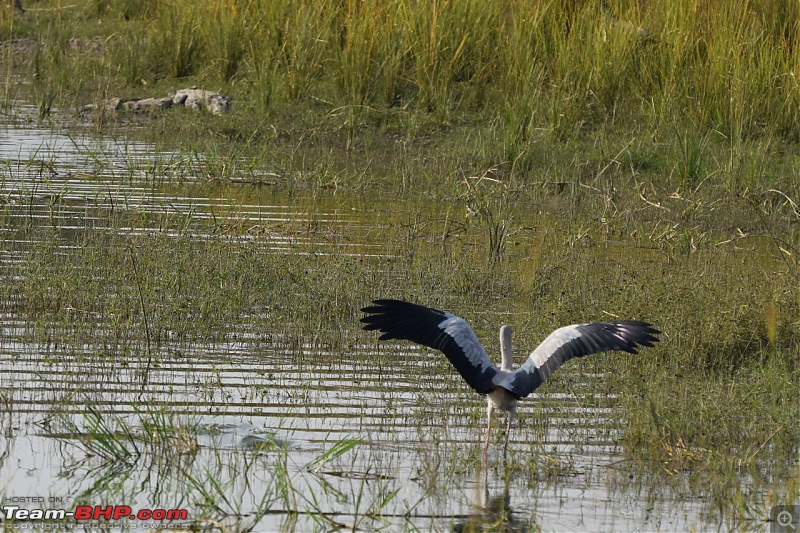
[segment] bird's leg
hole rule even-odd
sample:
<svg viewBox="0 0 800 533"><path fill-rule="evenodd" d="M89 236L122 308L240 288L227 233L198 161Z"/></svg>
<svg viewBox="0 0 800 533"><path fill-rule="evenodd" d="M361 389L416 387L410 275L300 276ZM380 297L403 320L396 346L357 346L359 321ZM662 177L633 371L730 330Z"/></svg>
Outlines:
<svg viewBox="0 0 800 533"><path fill-rule="evenodd" d="M491 420L493 408L492 400L487 400L488 405L487 410L487 428L485 442L484 450L484 454L488 454L489 440L490 440Z"/></svg>
<svg viewBox="0 0 800 533"><path fill-rule="evenodd" d="M507 424L503 454L505 459L506 456L509 438L511 428L515 412L516 406L512 406L512 408L508 410L508 415Z"/></svg>

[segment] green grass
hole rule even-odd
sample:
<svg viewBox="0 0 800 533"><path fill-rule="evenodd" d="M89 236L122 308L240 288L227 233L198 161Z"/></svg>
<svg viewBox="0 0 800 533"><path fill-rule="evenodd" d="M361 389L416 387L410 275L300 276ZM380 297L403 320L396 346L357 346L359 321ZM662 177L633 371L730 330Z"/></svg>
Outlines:
<svg viewBox="0 0 800 533"><path fill-rule="evenodd" d="M168 230L188 227L183 217L167 218L143 235L125 233L119 227L148 227L152 215L109 213L101 227L96 223L67 241L51 222L17 225L21 217L8 215L4 228L13 233L6 250L24 253L25 262L3 262L2 311L25 321L31 342L55 339L63 349L97 346L97 356L117 360L132 351L162 354L166 345L234 341L256 332L261 336L283 338L301 354L313 345L335 354L370 338L358 329L359 308L375 296L404 297L461 313L484 339L492 339L501 316L515 327L518 352L532 346L556 325L611 316L652 320L663 332L661 345L636 356L604 355L575 363L547 387L559 387L584 370L609 373L597 394L617 393L608 431L617 432L628 463L625 470L660 485L670 480L679 487L685 477L693 491L707 495L732 519L756 516L765 488L778 502L797 499L796 466L793 461L800 438L795 424L800 408L793 384L798 378L797 287L792 272L770 240L742 238L725 244L703 241L693 247L679 235L660 236L660 246L648 235L638 235L642 247L637 256L603 236L602 227L570 227L568 218L544 214L528 229L511 220L505 247L494 251L486 223L473 217L458 225L430 210L419 214L399 213L382 238L390 256L367 258L319 249L320 244L296 244L290 254L271 250L268 239L239 239L236 221L220 217L205 238ZM146 454L158 454L159 440L140 440L128 425L98 417L89 410L86 419L86 448L116 471ZM551 423L537 418L538 402L531 402L521 416L532 421L532 455L512 453L508 477L544 481L574 476L571 458L550 450L542 431ZM219 496L235 489L208 483L221 473L192 471L182 478L198 491L198 504L214 516L236 515L236 508ZM463 460L434 453L441 467L429 481L432 495L453 476L463 475L480 461L477 448ZM299 501L300 485L272 494L293 509L314 509L314 502ZM380 516L380 501L372 500L358 514ZM420 434L433 442L442 435L428 428ZM170 425L155 419L148 435ZM743 490L739 483L741 475L756 480ZM5 207L24 216L27 205ZM315 365L300 357L301 367L310 371ZM474 424L482 427L482 407ZM420 428L431 426L423 413ZM578 431L571 439L590 436Z"/></svg>
<svg viewBox="0 0 800 533"><path fill-rule="evenodd" d="M199 529L214 526L230 531L246 531L255 527L268 514L281 514L283 527L291 528L298 514L306 515L322 526L336 525L327 510L327 497L332 488L319 470L346 461L346 456L361 445L360 439L345 438L331 443L327 450L315 452L315 458L306 464L297 464L292 450L267 440L256 449L219 445L201 446L197 440L212 431L190 416L173 414L154 407L137 407L133 417L98 412L88 401L86 408L76 416L63 412L50 420L48 426L62 441L68 458L76 462L63 465L67 471L88 468L94 482L84 490L71 496L79 504L93 505L95 500L112 496L123 502L132 502L144 491L152 491L151 505L191 507L188 523ZM396 492L373 502L374 494L365 494L363 499L376 508L365 511L357 509L354 514L360 521L379 516L381 508L395 496ZM179 487L180 496L173 492Z"/></svg>
<svg viewBox="0 0 800 533"><path fill-rule="evenodd" d="M412 153L435 153L450 163L439 170L425 165L421 173L440 195L447 189L447 174L458 170L478 176L488 168L498 168L498 176L529 187L544 179L561 182L578 163L604 168L610 158L628 145L606 179L630 169L659 188L693 191L707 179L733 194L756 194L775 187L792 196L798 191L788 150L800 137L793 43L797 38L798 8L780 2L771 7L720 0L701 6L685 1L640 6L630 2L611 2L607 11L598 4L442 2L433 4L403 0L379 4L309 0L299 3L253 0L248 2L170 3L84 2L62 7L33 0L28 14L2 12L2 37L19 39L1 53L6 109L19 97L34 101L42 118L48 118L54 106L71 111L106 97L161 95L176 85L199 84L233 96L236 109L230 118L215 121L169 118L151 131L171 136L185 127L204 149L222 143L232 150L246 148L272 165L303 172L303 163L287 153L327 152L348 149L357 168L329 167L338 174L336 183L351 186L381 185L373 178L360 178L365 168L375 171L386 162L392 173L415 162L393 153L402 139ZM14 88L17 75L33 79L29 92ZM747 169L748 161L759 154L764 164ZM701 191L707 199L717 191Z"/></svg>

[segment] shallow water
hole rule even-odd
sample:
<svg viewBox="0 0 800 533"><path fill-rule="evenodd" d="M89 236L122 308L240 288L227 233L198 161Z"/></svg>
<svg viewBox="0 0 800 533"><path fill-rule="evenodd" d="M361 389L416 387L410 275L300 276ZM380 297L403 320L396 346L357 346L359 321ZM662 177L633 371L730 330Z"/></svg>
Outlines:
<svg viewBox="0 0 800 533"><path fill-rule="evenodd" d="M126 354L124 366L111 362L94 346L33 339L15 316L0 316L0 421L0 496L29 508L87 505L129 505L135 508L189 509L189 520L203 520L199 510L207 494L218 501L218 513L231 528L262 531L287 529L374 528L440 530L502 525L508 530L681 530L719 526L705 504L678 491L632 483L616 440L616 421L611 419L613 395L602 393L604 376L577 364L563 369L568 386L556 380L522 403L511 439L509 464L499 455L501 422L497 421L488 467L479 466L486 404L455 377L442 356L409 345L371 342L324 350L303 337L303 331L288 339L265 320L264 331L238 336L235 342L162 344L156 357ZM152 175L147 168L171 168L152 161L180 161L182 154L157 153L152 146L64 134L34 127L5 128L0 139L0 196L9 216L44 221L65 232L108 231L101 223L109 212L147 213L153 227L135 225L112 228L129 233L152 231L203 234L219 219L236 220L242 228L231 239L260 239L284 253L350 253L363 257L390 253L391 246L380 238L380 227L392 216L414 218L401 207L379 199L347 198L332 191L286 190L250 184L209 183L186 173L175 180ZM121 444L107 444L84 438L101 420ZM348 438L361 439L359 445L326 463L324 454ZM2 250L0 261L25 261L25 254ZM166 441L156 427L185 427ZM580 400L591 393L591 407Z"/></svg>
<svg viewBox="0 0 800 533"><path fill-rule="evenodd" d="M189 420L200 450L189 458L194 467L222 460L242 462L255 442L275 438L288 449L289 470L311 492L347 495L343 504L338 497L322 500L319 507L342 525L356 521L351 495L362 493L367 506L388 491L400 490L381 512L383 518L399 526L445 529L485 508L487 498L506 498L511 520L528 527L563 530L654 529L684 529L699 521L700 502L658 500L655 511L650 500L632 501L614 486L620 453L603 427L609 409L581 407L573 395L555 392L537 394L521 405L518 431L512 432L512 455L526 461L529 455L544 454L551 460L564 462L563 471L542 483L523 471L504 483L497 440L493 445L488 479L458 462L465 453L478 453L483 440L483 401L464 387L448 386L456 393L436 393L442 380L451 380L430 353L399 348L397 365L384 373L369 362L372 351L393 348L366 346L347 354L314 354L326 363L298 367L296 356L280 345L217 344L212 346L178 347L163 356L163 364L149 372L145 394L137 374L147 361L129 361L129 368L116 368L90 353L62 354L44 347L6 341L0 347L0 365L11 411L2 444L6 457L0 474L0 484L6 496L50 495L77 498L116 466L88 458L80 442L60 428L65 416L81 428L87 420L81 413L88 403L101 415L125 420L135 427L142 425L137 406L158 406L172 421ZM147 486L144 472L135 472L120 503L142 507L174 508L180 504L175 495L140 492L136 487ZM334 443L349 436L365 440L354 452L313 474L304 469ZM264 452L249 472L255 482L240 496L258 500L258 478L282 452ZM261 518L257 530L285 529L288 517L278 512ZM546 419L538 444L524 441L531 425ZM604 376L589 376L571 388L578 395ZM295 524L304 531L314 524L302 515ZM432 396L421 401L419 391L434 391ZM155 459L155 453L145 452L142 463ZM427 483L434 483L435 495L427 494Z"/></svg>

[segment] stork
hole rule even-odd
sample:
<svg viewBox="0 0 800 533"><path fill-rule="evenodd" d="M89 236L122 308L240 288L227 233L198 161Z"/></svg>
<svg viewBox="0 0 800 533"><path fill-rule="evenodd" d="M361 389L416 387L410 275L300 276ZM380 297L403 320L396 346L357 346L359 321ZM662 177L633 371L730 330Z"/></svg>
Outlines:
<svg viewBox="0 0 800 533"><path fill-rule="evenodd" d="M504 456L507 450L509 434L519 400L528 396L569 359L606 351L623 351L635 354L640 346L651 347L659 340L655 335L662 333L646 322L633 321L596 322L566 326L555 330L533 351L521 367L514 371L511 344L511 327L506 325L500 327L500 341L502 362L499 369L490 362L487 353L474 332L465 320L448 312L400 300L378 299L373 301L374 305L361 308L365 315L361 320L364 330L377 330L382 333L378 340L408 340L443 352L470 387L488 397L487 430L484 451L488 451L492 412L495 408L508 412L504 448Z"/></svg>

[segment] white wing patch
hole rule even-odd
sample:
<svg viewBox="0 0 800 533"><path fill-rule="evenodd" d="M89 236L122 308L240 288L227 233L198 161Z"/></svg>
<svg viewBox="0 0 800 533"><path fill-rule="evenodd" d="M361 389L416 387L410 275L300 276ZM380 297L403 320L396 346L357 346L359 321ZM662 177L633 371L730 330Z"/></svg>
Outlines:
<svg viewBox="0 0 800 533"><path fill-rule="evenodd" d="M533 360L535 368L541 368L548 360L560 347L574 339L578 338L582 335L578 329L579 325L571 325L557 329L546 338L532 353L529 357Z"/></svg>
<svg viewBox="0 0 800 533"><path fill-rule="evenodd" d="M565 362L562 360L557 360L553 356L562 346L581 336L579 329L580 325L572 325L559 328L552 333L531 353L530 358L532 360L534 367L540 370L545 380Z"/></svg>
<svg viewBox="0 0 800 533"><path fill-rule="evenodd" d="M464 320L456 316L449 313L445 313L448 318L440 323L438 327L451 337L462 350L467 358L474 367L479 367L483 370L489 369L492 365L483 347L474 332Z"/></svg>

